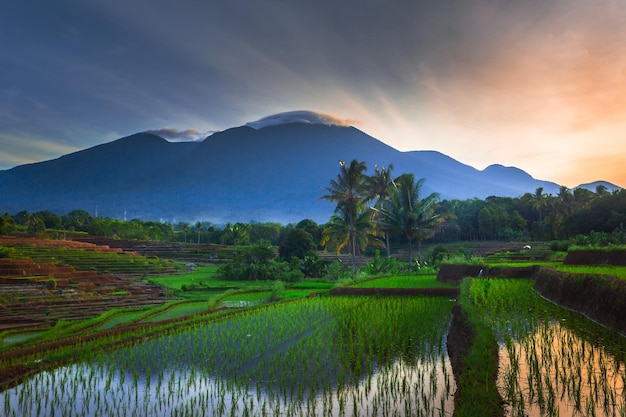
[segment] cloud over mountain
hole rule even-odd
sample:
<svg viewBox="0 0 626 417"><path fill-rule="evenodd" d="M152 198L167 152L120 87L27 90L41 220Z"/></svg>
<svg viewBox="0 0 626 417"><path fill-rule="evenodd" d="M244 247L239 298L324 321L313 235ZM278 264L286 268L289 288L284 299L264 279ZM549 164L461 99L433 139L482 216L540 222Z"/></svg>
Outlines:
<svg viewBox="0 0 626 417"><path fill-rule="evenodd" d="M149 133L154 134L172 142L180 142L197 141L205 139L208 136L215 132L213 131L201 132L196 129L191 129L179 130L175 128L168 127L164 127L159 129L149 130L144 133Z"/></svg>
<svg viewBox="0 0 626 417"><path fill-rule="evenodd" d="M334 115L319 112L299 110L301 111L292 111L280 113L268 116L253 122L246 123L246 126L259 130L265 127L293 123L316 124L331 126L354 126L359 124L358 121L350 119L343 119Z"/></svg>

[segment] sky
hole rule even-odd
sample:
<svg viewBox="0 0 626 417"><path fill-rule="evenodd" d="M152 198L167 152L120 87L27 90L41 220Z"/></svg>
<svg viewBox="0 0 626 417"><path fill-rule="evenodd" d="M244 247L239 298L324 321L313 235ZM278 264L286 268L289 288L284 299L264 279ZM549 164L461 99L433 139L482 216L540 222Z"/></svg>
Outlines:
<svg viewBox="0 0 626 417"><path fill-rule="evenodd" d="M0 0L0 169L50 159L143 131L158 131L172 140L196 139L278 113L301 110L322 112L352 125L399 150L437 150L480 170L494 163L521 168L534 177L570 187L601 179L626 188L626 0L260 0L97 0Z"/></svg>

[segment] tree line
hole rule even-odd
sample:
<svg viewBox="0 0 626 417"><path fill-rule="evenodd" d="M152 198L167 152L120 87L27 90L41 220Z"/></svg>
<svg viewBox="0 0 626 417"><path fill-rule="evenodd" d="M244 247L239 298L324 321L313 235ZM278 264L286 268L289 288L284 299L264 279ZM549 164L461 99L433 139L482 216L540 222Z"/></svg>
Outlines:
<svg viewBox="0 0 626 417"><path fill-rule="evenodd" d="M626 205L626 191L622 189L610 193L601 185L593 192L582 188L570 189L562 186L556 196L544 193L542 187L518 197L502 197L492 196L485 199L453 200L441 200L437 193L422 196L424 179L417 179L411 174L393 175L393 165L381 168L375 166L372 175L368 175L365 163L354 160L349 163L340 162L338 176L331 180L322 198L336 204L334 213L326 224L319 224L307 218L297 224L263 223L252 222L216 225L209 222L175 223L95 217L85 210L75 210L63 215L45 211L31 213L24 211L14 214L4 213L0 218L0 234L9 234L17 232L55 237L62 233L87 233L94 236L124 239L194 243L247 245L265 241L274 246L284 244L289 233L295 229L306 231L317 249L325 248L335 251L346 251L355 257L374 248L384 248L389 256L391 249L408 248L410 259L420 256L421 242L436 243L482 240L580 240L591 235L618 243L625 243Z"/></svg>
<svg viewBox="0 0 626 417"><path fill-rule="evenodd" d="M588 235L601 233L613 239L614 243L626 243L624 236L626 221L626 190L620 189L609 193L605 186L598 186L594 192L582 188L570 189L562 185L557 195L544 193L542 188L537 188L534 193L528 193L516 198L491 196L483 200L478 199L464 200L450 200L441 202L440 211L451 214L454 227L446 229L434 239L440 242L464 240L539 240L543 241L564 240L576 240Z"/></svg>

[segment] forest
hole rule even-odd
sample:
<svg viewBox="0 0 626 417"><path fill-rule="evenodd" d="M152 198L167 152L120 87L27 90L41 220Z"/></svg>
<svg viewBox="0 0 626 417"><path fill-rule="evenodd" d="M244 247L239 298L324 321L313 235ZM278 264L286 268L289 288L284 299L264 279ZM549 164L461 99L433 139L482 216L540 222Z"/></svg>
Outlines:
<svg viewBox="0 0 626 417"><path fill-rule="evenodd" d="M626 243L626 193L624 189L610 193L600 186L594 192L581 188L570 190L563 186L557 195L545 194L541 188L516 198L492 196L485 199L455 200L443 200L438 203L437 213L446 218L446 222L438 233L424 243L448 243L460 241L490 240L517 241L570 241L579 245L588 244L597 246ZM220 225L205 221L172 223L134 219L130 220L97 217L80 208L60 216L49 211L5 213L0 217L0 234L10 234L21 231L33 235L47 235L51 237L62 237L62 233L86 233L93 236L137 240L197 243L232 244L236 228L242 228L241 244L253 244L261 240L267 240L273 245L279 245L293 228L304 229L311 235L315 243L320 246L323 230L328 226L306 219L296 224L266 223L253 222ZM402 235L392 236L391 247L406 244L406 238Z"/></svg>

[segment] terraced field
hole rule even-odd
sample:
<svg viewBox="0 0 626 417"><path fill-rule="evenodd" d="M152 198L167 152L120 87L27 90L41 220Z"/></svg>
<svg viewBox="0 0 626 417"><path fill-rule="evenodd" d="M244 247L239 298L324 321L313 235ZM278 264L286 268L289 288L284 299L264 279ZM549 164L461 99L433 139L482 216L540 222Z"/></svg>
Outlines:
<svg viewBox="0 0 626 417"><path fill-rule="evenodd" d="M56 240L40 240L29 238L1 237L0 242L5 257L0 259L0 331L10 329L29 327L51 327L60 320L72 320L93 317L115 308L160 305L167 300L160 286L146 282L143 278L150 275L179 273L180 269L175 262L142 256L106 246L79 242Z"/></svg>

